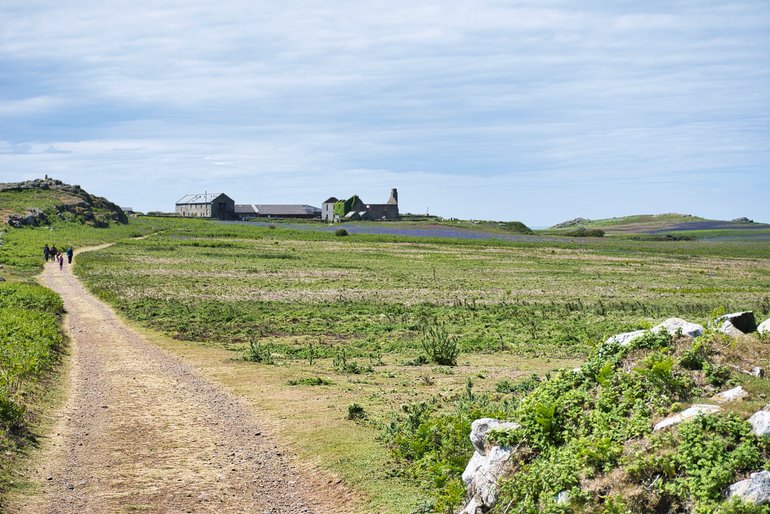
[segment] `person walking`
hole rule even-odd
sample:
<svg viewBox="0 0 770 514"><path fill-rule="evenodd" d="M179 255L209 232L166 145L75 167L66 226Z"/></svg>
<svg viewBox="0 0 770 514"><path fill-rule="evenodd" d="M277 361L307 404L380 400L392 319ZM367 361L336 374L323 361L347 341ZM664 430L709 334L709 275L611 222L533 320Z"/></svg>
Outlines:
<svg viewBox="0 0 770 514"><path fill-rule="evenodd" d="M43 252L45 261L48 262L50 255L51 255L49 246L46 243L43 249L43 250Z"/></svg>
<svg viewBox="0 0 770 514"><path fill-rule="evenodd" d="M52 245L50 249L50 253L52 258L52 260L56 261L59 253L55 245Z"/></svg>
<svg viewBox="0 0 770 514"><path fill-rule="evenodd" d="M69 246L66 251L67 258L68 262L68 264L71 264L72 263L73 253L74 255L73 248L70 246Z"/></svg>
<svg viewBox="0 0 770 514"><path fill-rule="evenodd" d="M63 269L64 257L61 253L59 253L57 258L59 266L60 271L61 270Z"/></svg>

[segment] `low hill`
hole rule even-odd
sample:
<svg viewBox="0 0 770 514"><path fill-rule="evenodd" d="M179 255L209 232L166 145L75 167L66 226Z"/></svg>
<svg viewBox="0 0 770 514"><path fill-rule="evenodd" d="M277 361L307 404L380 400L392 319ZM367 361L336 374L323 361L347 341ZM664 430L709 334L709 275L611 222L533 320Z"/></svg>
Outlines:
<svg viewBox="0 0 770 514"><path fill-rule="evenodd" d="M127 216L120 207L104 198L90 194L77 185L66 184L59 180L47 178L15 183L0 183L0 221L3 225L8 224L17 228L27 225L33 226L47 224L56 219L83 223L95 227L105 227L112 223L127 223Z"/></svg>
<svg viewBox="0 0 770 514"><path fill-rule="evenodd" d="M688 214L667 213L663 214L644 214L594 220L583 218L578 218L557 224L544 231L545 233L562 234L577 230L601 230L608 235L644 235L653 237L686 238L741 236L751 236L770 231L770 224L757 223L747 218L740 218L729 221L723 220L712 220Z"/></svg>

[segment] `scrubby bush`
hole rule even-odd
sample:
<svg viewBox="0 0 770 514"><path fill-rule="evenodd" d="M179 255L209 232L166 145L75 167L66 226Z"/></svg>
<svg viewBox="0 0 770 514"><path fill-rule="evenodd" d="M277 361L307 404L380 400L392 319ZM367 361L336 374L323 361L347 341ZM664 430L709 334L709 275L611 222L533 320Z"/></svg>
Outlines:
<svg viewBox="0 0 770 514"><path fill-rule="evenodd" d="M343 228L342 228L335 230L335 236L340 236L340 237L344 236L348 236L349 234L347 230Z"/></svg>
<svg viewBox="0 0 770 514"><path fill-rule="evenodd" d="M422 326L422 334L421 345L427 357L430 361L440 365L455 366L460 350L457 338L449 335L445 325L435 320L425 320Z"/></svg>
<svg viewBox="0 0 770 514"><path fill-rule="evenodd" d="M570 237L604 237L605 233L603 230L594 228L593 229L589 228L581 227L576 229L568 231L563 232L562 235Z"/></svg>
<svg viewBox="0 0 770 514"><path fill-rule="evenodd" d="M361 420L366 418L366 415L364 407L356 403L353 403L348 406L348 410L347 419L350 420Z"/></svg>
<svg viewBox="0 0 770 514"><path fill-rule="evenodd" d="M256 339L251 339L249 343L249 347L245 356L244 357L244 361L269 364L274 364L272 353L272 347L268 345L264 345Z"/></svg>
<svg viewBox="0 0 770 514"><path fill-rule="evenodd" d="M770 443L752 436L749 424L734 415L703 416L663 431L652 433L653 423L701 397L706 383L730 383L730 369L713 361L707 340L698 340L676 357L680 342L665 333L648 333L628 345L602 344L580 369L555 372L541 381L531 378L517 385L505 380L497 385L497 394L459 394L450 407L440 400L408 405L384 430L383 435L403 473L422 480L426 488L435 492L436 511L457 505L462 495L459 477L473 451L467 438L472 420L487 417L516 420L520 429L488 432L489 441L518 448L511 463L516 475L499 483L499 504L510 506L510 513L569 512L555 502L560 492L567 491L579 512L742 512L736 505L724 502L723 489L747 472L770 467Z"/></svg>

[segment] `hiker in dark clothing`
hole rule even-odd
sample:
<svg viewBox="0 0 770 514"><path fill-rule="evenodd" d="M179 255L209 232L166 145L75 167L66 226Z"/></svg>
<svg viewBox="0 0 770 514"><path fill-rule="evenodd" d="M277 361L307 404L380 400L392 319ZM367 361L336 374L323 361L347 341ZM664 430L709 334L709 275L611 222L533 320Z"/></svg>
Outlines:
<svg viewBox="0 0 770 514"><path fill-rule="evenodd" d="M64 269L63 268L64 258L62 254L60 252L57 257L58 262L60 270Z"/></svg>
<svg viewBox="0 0 770 514"><path fill-rule="evenodd" d="M48 262L50 255L50 249L48 245L46 244L43 249L44 258L46 262Z"/></svg>
<svg viewBox="0 0 770 514"><path fill-rule="evenodd" d="M52 255L52 260L56 261L59 253L55 245L52 245L50 249L51 257Z"/></svg>
<svg viewBox="0 0 770 514"><path fill-rule="evenodd" d="M73 249L71 246L67 248L66 252L68 263L69 264L71 264L73 256Z"/></svg>

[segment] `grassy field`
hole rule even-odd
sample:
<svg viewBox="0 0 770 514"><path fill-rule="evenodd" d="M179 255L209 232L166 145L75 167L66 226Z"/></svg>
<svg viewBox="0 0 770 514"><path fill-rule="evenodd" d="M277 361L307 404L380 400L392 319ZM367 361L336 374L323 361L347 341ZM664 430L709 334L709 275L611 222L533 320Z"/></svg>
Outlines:
<svg viewBox="0 0 770 514"><path fill-rule="evenodd" d="M163 220L165 231L142 240L127 240L77 259L76 270L90 288L136 322L168 335L165 346L208 365L213 376L247 397L276 420L280 430L309 460L338 474L368 497L366 508L373 512L411 512L426 504L436 488L458 488L454 470L424 469L436 481L421 485L392 460L378 436L406 408L425 402L433 410L451 410L456 403L485 396L494 400L529 376L577 365L609 334L652 326L666 317L680 316L703 324L720 305L727 310L752 309L763 320L770 311L770 247L766 244L607 240L523 243L493 241L360 235L337 237L328 233L224 224L198 220ZM441 366L427 359L424 343L431 329L459 348L456 366ZM446 457L457 465L471 454L466 430L473 410L456 423L457 455Z"/></svg>

